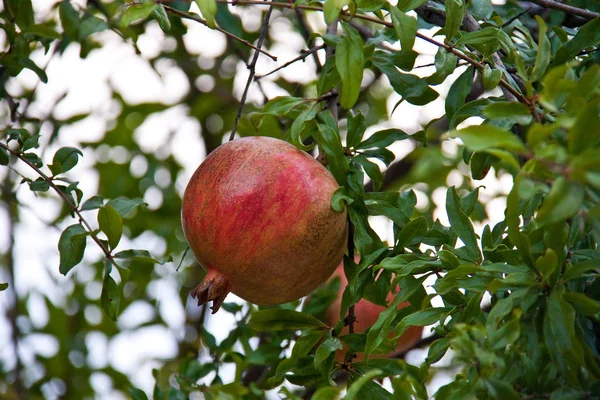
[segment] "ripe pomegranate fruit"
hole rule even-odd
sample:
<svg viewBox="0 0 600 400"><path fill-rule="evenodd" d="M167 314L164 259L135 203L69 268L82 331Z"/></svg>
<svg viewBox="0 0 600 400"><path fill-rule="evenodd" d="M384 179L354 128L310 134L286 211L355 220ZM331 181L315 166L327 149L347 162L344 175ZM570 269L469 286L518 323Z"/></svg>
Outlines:
<svg viewBox="0 0 600 400"><path fill-rule="evenodd" d="M223 144L210 154L194 173L184 193L182 208L182 223L184 234L197 260L207 271L206 277L192 292L192 297L198 298L198 305L213 301L212 312L217 312L229 291L246 300L261 305L278 305L297 299L308 294L329 278L342 258L347 244L346 212L335 212L330 205L331 197L338 185L328 170L306 153L281 140L267 137L247 137Z"/></svg>
<svg viewBox="0 0 600 400"><path fill-rule="evenodd" d="M354 312L357 320L354 324L354 333L363 333L375 323L380 313L384 311L385 307L373 303L365 299L361 299L355 306ZM337 299L328 307L326 315L326 323L332 327L339 320L341 307L342 295L348 283L344 273L343 262L337 268L331 279L339 276L341 283ZM399 339L395 352L400 353L412 348L422 338L423 327L414 326L409 328ZM348 349L344 346L344 349L336 351L336 361L342 362ZM357 358L353 361L361 361L365 358L363 353L358 353ZM394 295L390 292L387 297L388 303L394 300ZM403 308L409 305L408 301L398 304L398 308ZM346 325L341 332L342 335L349 333L349 329ZM369 357L380 358L388 356L374 354ZM358 255L354 261L359 262Z"/></svg>

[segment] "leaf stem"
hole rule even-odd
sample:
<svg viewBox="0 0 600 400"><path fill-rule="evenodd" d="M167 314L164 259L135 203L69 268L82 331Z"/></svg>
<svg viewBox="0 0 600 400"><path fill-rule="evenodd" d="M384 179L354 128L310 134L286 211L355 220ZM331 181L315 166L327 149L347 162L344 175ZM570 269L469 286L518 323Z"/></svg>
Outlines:
<svg viewBox="0 0 600 400"><path fill-rule="evenodd" d="M26 164L31 168L58 194L71 210L71 211L77 215L80 221L85 227L94 241L100 248L110 262L116 267L120 267L116 262L110 252L100 240L95 232L76 206L72 203L68 196L55 184L52 179L31 162L21 155L22 154L11 149L6 145L0 142L0 146Z"/></svg>

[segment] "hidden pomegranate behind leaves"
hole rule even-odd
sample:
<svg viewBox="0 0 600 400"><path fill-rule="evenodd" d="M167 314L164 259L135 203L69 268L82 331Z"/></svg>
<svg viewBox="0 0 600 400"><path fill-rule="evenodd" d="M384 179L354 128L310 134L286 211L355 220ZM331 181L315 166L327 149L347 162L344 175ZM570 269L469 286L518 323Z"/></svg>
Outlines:
<svg viewBox="0 0 600 400"><path fill-rule="evenodd" d="M184 234L196 258L207 271L206 278L192 291L192 297L197 298L199 305L213 301L213 313L217 311L229 291L246 300L261 305L276 305L292 301L306 295L328 279L342 259L347 243L346 211L340 213L333 210L330 204L332 194L339 187L330 172L308 154L281 140L267 137L248 137L225 143L210 154L194 173L184 193L182 208L182 223Z"/></svg>

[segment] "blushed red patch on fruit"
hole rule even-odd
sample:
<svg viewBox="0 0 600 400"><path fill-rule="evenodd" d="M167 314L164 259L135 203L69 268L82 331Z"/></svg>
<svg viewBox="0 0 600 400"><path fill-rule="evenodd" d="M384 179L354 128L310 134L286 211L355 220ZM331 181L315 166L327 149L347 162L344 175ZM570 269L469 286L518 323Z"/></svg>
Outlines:
<svg viewBox="0 0 600 400"><path fill-rule="evenodd" d="M288 143L272 138L258 137L240 139L221 146L210 155L192 176L184 195L182 210L183 229L192 250L202 265L209 265L224 275L235 288L234 293L247 300L260 304L281 304L306 295L329 277L343 256L347 240L346 213L337 213L330 207L330 198L338 185L328 171L311 157Z"/></svg>

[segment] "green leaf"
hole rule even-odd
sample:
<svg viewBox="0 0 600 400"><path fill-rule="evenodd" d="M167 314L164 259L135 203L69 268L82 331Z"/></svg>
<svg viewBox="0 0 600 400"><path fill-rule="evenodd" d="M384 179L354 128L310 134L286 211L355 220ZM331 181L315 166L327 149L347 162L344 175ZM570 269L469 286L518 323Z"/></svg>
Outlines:
<svg viewBox="0 0 600 400"><path fill-rule="evenodd" d="M341 394L342 388L338 387L329 386L325 386L318 389L311 397L312 400L337 400Z"/></svg>
<svg viewBox="0 0 600 400"><path fill-rule="evenodd" d="M98 220L100 230L105 233L108 239L109 249L114 250L118 244L123 233L123 221L121 216L115 208L109 204L99 209L97 218Z"/></svg>
<svg viewBox="0 0 600 400"><path fill-rule="evenodd" d="M574 124L569 133L568 147L570 154L578 154L589 148L590 144L596 144L600 133L600 98L597 98L585 103L582 108L578 113Z"/></svg>
<svg viewBox="0 0 600 400"><path fill-rule="evenodd" d="M497 87L501 80L502 76L502 72L498 69L493 69L486 63L482 74L483 80L484 88L489 91Z"/></svg>
<svg viewBox="0 0 600 400"><path fill-rule="evenodd" d="M600 17L596 17L596 18L583 25L572 39L562 44L557 51L552 65L559 65L573 58L581 51L589 47L594 46L600 42Z"/></svg>
<svg viewBox="0 0 600 400"><path fill-rule="evenodd" d="M351 383L345 395L344 400L353 400L355 399L362 400L358 393L369 383L375 378L381 376L383 372L378 369L374 369L367 372Z"/></svg>
<svg viewBox="0 0 600 400"><path fill-rule="evenodd" d="M346 182L346 178L349 168L349 161L345 154L338 134L334 129L327 125L323 124L318 124L318 129L319 135L316 135L315 138L319 146L323 149L327 156L327 163L329 168L339 184L342 184Z"/></svg>
<svg viewBox="0 0 600 400"><path fill-rule="evenodd" d="M355 115L351 112L348 113L347 119L347 123L348 127L347 130L346 147L350 149L350 148L354 148L362 141L365 131L367 127L366 120L363 114L360 111Z"/></svg>
<svg viewBox="0 0 600 400"><path fill-rule="evenodd" d="M60 258L59 272L65 275L82 260L86 245L86 236L87 232L81 224L75 224L66 228L62 233L59 239L58 247Z"/></svg>
<svg viewBox="0 0 600 400"><path fill-rule="evenodd" d="M7 289L9 285L7 284L9 283L0 283L0 291L3 291Z"/></svg>
<svg viewBox="0 0 600 400"><path fill-rule="evenodd" d="M247 326L252 329L260 331L271 330L293 330L309 328L328 329L330 328L319 320L308 314L292 310L284 309L264 309L253 314Z"/></svg>
<svg viewBox="0 0 600 400"><path fill-rule="evenodd" d="M79 40L82 41L86 39L89 35L109 29L109 25L103 20L97 17L93 16L89 16L82 21L79 27L79 31L78 36Z"/></svg>
<svg viewBox="0 0 600 400"><path fill-rule="evenodd" d="M100 302L103 309L106 314L111 320L116 321L120 308L121 294L118 286L111 276L107 272L105 275L102 289Z"/></svg>
<svg viewBox="0 0 600 400"><path fill-rule="evenodd" d="M469 10L476 20L481 20L489 18L494 10L491 0L470 0L468 6Z"/></svg>
<svg viewBox="0 0 600 400"><path fill-rule="evenodd" d="M460 198L456 192L455 187L453 186L447 189L446 204L446 208L451 227L461 240L465 243L467 251L473 258L473 260L477 260L481 259L481 254L477 242L477 238L475 234L473 226L467 215L463 212Z"/></svg>
<svg viewBox="0 0 600 400"><path fill-rule="evenodd" d="M339 338L335 337L330 337L323 341L317 349L315 353L314 362L315 369L319 370L320 365L324 363L330 355L338 350L342 350L343 348L342 344Z"/></svg>
<svg viewBox="0 0 600 400"><path fill-rule="evenodd" d="M402 52L406 52L412 49L415 41L417 28L417 20L395 7L390 7L391 17L397 39L400 40Z"/></svg>
<svg viewBox="0 0 600 400"><path fill-rule="evenodd" d="M172 262L172 257L162 258L157 258L153 256L146 250L136 250L130 249L128 250L124 250L114 254L113 258L146 263L157 263L162 265L168 262Z"/></svg>
<svg viewBox="0 0 600 400"><path fill-rule="evenodd" d="M343 7L348 4L348 0L325 0L323 6L323 11L324 17L326 24L331 24L337 19L340 12Z"/></svg>
<svg viewBox="0 0 600 400"><path fill-rule="evenodd" d="M148 205L140 198L129 199L125 198L117 198L109 201L107 204L115 208L121 216L125 217L136 208L141 205Z"/></svg>
<svg viewBox="0 0 600 400"><path fill-rule="evenodd" d="M600 301L594 300L582 293L567 292L562 295L564 300L571 304L577 313L583 315L592 317L597 316L600 312Z"/></svg>
<svg viewBox="0 0 600 400"><path fill-rule="evenodd" d="M491 104L491 100L486 98L482 99L476 100L465 104L458 109L450 120L449 129L450 131L455 130L458 124L459 124L468 118L475 116L483 117L483 109L489 104Z"/></svg>
<svg viewBox="0 0 600 400"><path fill-rule="evenodd" d="M336 189L333 194L331 200L331 205L333 209L337 212L342 212L346 209L346 205L350 205L354 201L347 193L347 189L342 186Z"/></svg>
<svg viewBox="0 0 600 400"><path fill-rule="evenodd" d="M485 151L491 148L497 148L512 151L527 151L521 140L514 134L508 131L503 130L495 126L487 124L481 125L469 126L460 130L451 132L449 136L460 138L464 143L466 147L473 151Z"/></svg>
<svg viewBox="0 0 600 400"><path fill-rule="evenodd" d="M551 45L550 41L546 35L547 27L544 21L540 16L537 15L535 16L537 23L538 21L539 29L538 35L539 39L538 48L536 58L535 65L530 77L531 82L535 82L539 80L543 77L550 62L551 52Z"/></svg>
<svg viewBox="0 0 600 400"><path fill-rule="evenodd" d="M49 190L50 186L48 182L42 178L38 178L36 181L30 182L30 190L34 192L44 192Z"/></svg>
<svg viewBox="0 0 600 400"><path fill-rule="evenodd" d="M428 229L427 221L423 215L412 220L402 228L396 237L397 242L396 247L397 249L401 249L408 246L420 243L424 234L426 233Z"/></svg>
<svg viewBox="0 0 600 400"><path fill-rule="evenodd" d="M78 162L79 156L83 156L83 154L79 149L71 147L63 147L58 150L54 155L52 164L48 166L49 168L55 176L61 173L67 172L73 168Z"/></svg>
<svg viewBox="0 0 600 400"><path fill-rule="evenodd" d="M59 14L61 22L62 27L65 33L70 39L75 40L79 37L79 31L81 22L80 19L79 14L74 8L69 0L63 0L59 7Z"/></svg>
<svg viewBox="0 0 600 400"><path fill-rule="evenodd" d="M527 125L532 122L532 117L528 107L522 103L516 102L493 102L485 107L483 110L483 114L487 117L493 119L502 119L509 120L522 125Z"/></svg>
<svg viewBox="0 0 600 400"><path fill-rule="evenodd" d="M501 379L490 378L485 381L489 392L492 399L501 400L518 400L521 398L517 392L516 392L511 384Z"/></svg>
<svg viewBox="0 0 600 400"><path fill-rule="evenodd" d="M340 103L343 108L350 109L357 101L360 91L363 74L364 59L363 50L363 40L353 27L342 21L342 26L346 34L336 47L335 57L336 67L340 76L342 85Z"/></svg>
<svg viewBox="0 0 600 400"><path fill-rule="evenodd" d="M31 0L9 0L4 2L5 8L6 6L12 18L22 30L34 25L34 14Z"/></svg>
<svg viewBox="0 0 600 400"><path fill-rule="evenodd" d="M25 68L29 69L35 73L43 83L47 83L48 82L48 78L46 72L38 66L36 65L34 61L28 58L24 57L15 57L15 61L20 64L23 68Z"/></svg>
<svg viewBox="0 0 600 400"><path fill-rule="evenodd" d="M397 6L399 9L405 12L410 11L426 3L429 0L399 0Z"/></svg>
<svg viewBox="0 0 600 400"><path fill-rule="evenodd" d="M502 48L505 52L510 53L514 47L514 46L509 36L502 30L492 26L488 26L480 30L478 30L464 34L456 41L456 46L463 45L468 45L472 46L483 53L484 57L488 57L495 52Z"/></svg>
<svg viewBox="0 0 600 400"><path fill-rule="evenodd" d="M462 24L463 19L465 15L466 10L466 6L464 0L447 0L445 4L446 10L446 21L444 29L444 32L446 36L445 41L446 44L449 44L451 40L456 34L459 28Z"/></svg>
<svg viewBox="0 0 600 400"><path fill-rule="evenodd" d="M373 190L378 191L381 189L383 182L384 177L378 165L370 161L363 155L357 155L353 160L359 163L363 168L365 172L373 182Z"/></svg>
<svg viewBox="0 0 600 400"><path fill-rule="evenodd" d="M97 209L103 206L103 202L104 202L103 198L99 196L92 196L91 198L84 202L82 206L81 207L81 211L85 211L90 210Z"/></svg>
<svg viewBox="0 0 600 400"><path fill-rule="evenodd" d="M425 360L428 366L435 363L443 358L449 348L450 344L450 338L442 338L437 340L432 343L428 350L428 354Z"/></svg>
<svg viewBox="0 0 600 400"><path fill-rule="evenodd" d="M555 252L551 249L547 247L545 254L539 257L536 261L536 268L542 275L547 282L551 275L555 272L558 267L558 258Z"/></svg>
<svg viewBox="0 0 600 400"><path fill-rule="evenodd" d="M410 74L404 74L399 72L394 63L392 57L385 53L377 52L372 61L377 68L387 76L393 89L407 101L415 105L424 105L429 103L437 98L439 94L429 86L426 79Z"/></svg>
<svg viewBox="0 0 600 400"><path fill-rule="evenodd" d="M276 97L268 101L262 109L261 114L271 115L278 116L285 116L292 111L302 105L307 103L304 98L300 98L288 96L279 96L281 97Z"/></svg>
<svg viewBox="0 0 600 400"><path fill-rule="evenodd" d="M427 78L427 82L431 85L436 85L441 83L456 69L458 60L457 56L441 47L437 51L435 57L435 64L436 72Z"/></svg>
<svg viewBox="0 0 600 400"><path fill-rule="evenodd" d="M448 314L452 312L454 308L446 307L441 307L437 308L428 308L411 314L403 318L393 331L396 339L402 335L410 326L426 326L431 325L445 318Z"/></svg>
<svg viewBox="0 0 600 400"><path fill-rule="evenodd" d="M457 110L464 105L467 97L471 91L474 71L473 67L468 67L455 81L450 88L445 103L445 108L448 119L452 119Z"/></svg>
<svg viewBox="0 0 600 400"><path fill-rule="evenodd" d="M595 259L591 259L572 264L568 264L566 271L563 277L564 282L581 277L585 273L589 271L595 271L595 273L600 273L600 263Z"/></svg>
<svg viewBox="0 0 600 400"><path fill-rule="evenodd" d="M7 150L3 147L0 146L0 165L8 165L9 161L9 154Z"/></svg>
<svg viewBox="0 0 600 400"><path fill-rule="evenodd" d="M151 1L147 2L134 4L129 4L122 16L120 22L120 27L125 28L135 21L145 19L153 12L155 7L155 3Z"/></svg>
<svg viewBox="0 0 600 400"><path fill-rule="evenodd" d="M163 5L161 4L156 4L152 12L152 16L156 19L160 27L163 32L168 32L171 28L171 24L169 18ZM216 9L216 2L215 4L215 11Z"/></svg>
<svg viewBox="0 0 600 400"><path fill-rule="evenodd" d="M195 0L197 5L206 21L209 27L213 29L216 27L215 18L217 11L217 4L215 0Z"/></svg>
<svg viewBox="0 0 600 400"><path fill-rule="evenodd" d="M303 137L306 132L310 130L314 127L315 121L314 121L317 111L317 107L310 107L305 110L296 118L292 124L290 131L290 142L300 149L307 151L311 150L315 145L305 145L303 142Z"/></svg>
<svg viewBox="0 0 600 400"><path fill-rule="evenodd" d="M128 390L130 391L129 392L132 397L133 400L148 400L147 396L146 396L145 392L140 389L136 388L132 388Z"/></svg>
<svg viewBox="0 0 600 400"><path fill-rule="evenodd" d="M356 148L357 149L384 148L392 144L397 141L409 139L412 137L400 129L392 128L376 132L371 136L367 139L359 144Z"/></svg>
<svg viewBox="0 0 600 400"><path fill-rule="evenodd" d="M563 221L575 215L581 209L585 195L584 188L578 183L567 180L564 176L558 176L555 180L550 192L546 196L537 214L536 219L540 224L551 224Z"/></svg>

